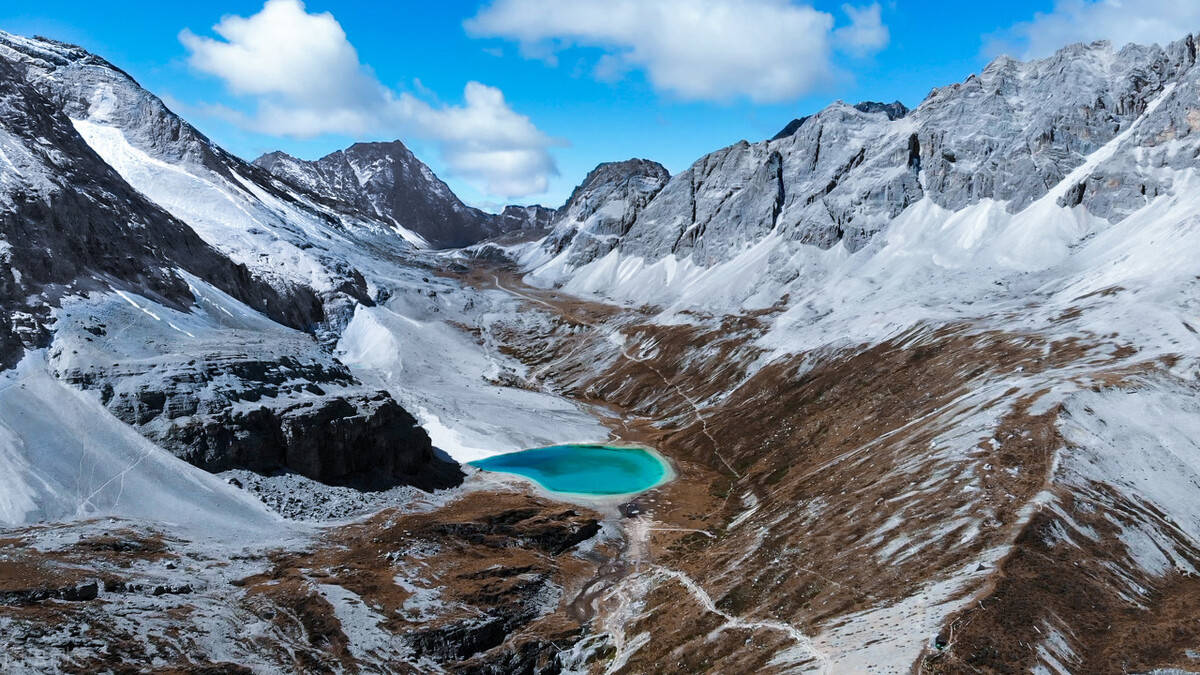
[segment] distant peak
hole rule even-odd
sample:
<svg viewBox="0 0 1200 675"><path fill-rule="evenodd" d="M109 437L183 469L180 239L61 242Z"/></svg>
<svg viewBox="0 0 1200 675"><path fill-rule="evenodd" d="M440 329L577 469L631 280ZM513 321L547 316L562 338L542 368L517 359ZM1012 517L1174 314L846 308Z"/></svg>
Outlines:
<svg viewBox="0 0 1200 675"><path fill-rule="evenodd" d="M541 204L519 205L511 204L503 206L502 214L515 214L523 212L549 212L554 210Z"/></svg>
<svg viewBox="0 0 1200 675"><path fill-rule="evenodd" d="M298 163L303 161L285 152L279 150L266 153L253 160L251 164L271 171L274 166L281 163Z"/></svg>
<svg viewBox="0 0 1200 675"><path fill-rule="evenodd" d="M358 149L389 149L398 148L408 150L407 146L399 139L387 141L367 141L357 142L351 145L347 150Z"/></svg>
<svg viewBox="0 0 1200 675"><path fill-rule="evenodd" d="M665 167L659 163L652 160L637 158L632 158L626 160L600 163L588 174L584 181L585 185L606 176L648 175L669 177L669 173Z"/></svg>
<svg viewBox="0 0 1200 675"><path fill-rule="evenodd" d="M275 150L261 155L255 162L260 160L281 159L298 159L293 156L281 150Z"/></svg>
<svg viewBox="0 0 1200 675"><path fill-rule="evenodd" d="M649 179L652 184L665 185L670 178L670 172L661 164L655 161L641 158L632 158L626 160L600 163L586 175L582 183L575 188L563 208L568 208L581 195L605 185L617 186L641 178Z"/></svg>
<svg viewBox="0 0 1200 675"><path fill-rule="evenodd" d="M853 108L863 113L872 114L882 113L887 115L888 119L892 121L905 117L911 110L898 100L891 103L886 103L874 101L864 101L849 107ZM812 115L809 115L794 119L786 125L783 129L770 139L774 141L794 135ZM833 107L846 104L839 102L828 107Z"/></svg>
<svg viewBox="0 0 1200 675"><path fill-rule="evenodd" d="M886 103L870 101L861 102L852 107L862 112L871 114L882 112L888 116L889 120L895 120L905 117L911 110L901 102L897 100L890 103Z"/></svg>

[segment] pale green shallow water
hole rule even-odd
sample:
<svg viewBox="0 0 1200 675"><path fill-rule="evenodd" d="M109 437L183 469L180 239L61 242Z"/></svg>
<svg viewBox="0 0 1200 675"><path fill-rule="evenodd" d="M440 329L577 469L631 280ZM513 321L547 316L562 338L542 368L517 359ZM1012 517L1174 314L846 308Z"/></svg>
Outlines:
<svg viewBox="0 0 1200 675"><path fill-rule="evenodd" d="M595 496L625 495L640 492L659 485L669 477L670 470L666 463L656 454L640 448L623 448L598 445L559 445L504 454L469 463L483 470L520 475L531 479L550 491Z"/></svg>

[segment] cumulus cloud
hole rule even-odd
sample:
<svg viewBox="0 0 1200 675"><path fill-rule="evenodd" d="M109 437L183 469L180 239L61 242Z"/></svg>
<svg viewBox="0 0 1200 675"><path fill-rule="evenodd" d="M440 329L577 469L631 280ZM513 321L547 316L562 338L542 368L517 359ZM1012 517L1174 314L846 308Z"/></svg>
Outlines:
<svg viewBox="0 0 1200 675"><path fill-rule="evenodd" d="M1051 12L1037 12L1030 21L1019 23L991 37L985 49L994 55L1003 52L1030 58L1045 56L1068 44L1105 39L1119 47L1132 42L1142 44L1171 42L1200 27L1200 3L1190 0L1058 0Z"/></svg>
<svg viewBox="0 0 1200 675"><path fill-rule="evenodd" d="M209 108L223 117L255 132L283 136L309 137L332 132L357 136L400 133L435 141L449 170L499 197L514 198L546 191L549 177L558 174L549 148L559 143L539 130L529 118L512 110L500 90L474 81L465 85L462 105L438 105L407 92L396 93L383 85L362 62L338 21L329 13L309 14L300 0L267 0L261 11L250 17L226 16L212 29L218 38L198 36L185 29L179 39L190 52L189 63L193 68L221 79L233 94L254 99L256 107L253 115L222 107Z"/></svg>
<svg viewBox="0 0 1200 675"><path fill-rule="evenodd" d="M784 0L494 0L465 24L468 32L479 37L496 37L517 41L526 57L549 59L568 46L596 47L607 51L596 65L596 76L609 80L633 69L643 70L656 89L687 100L726 100L742 96L761 103L792 99L829 81L834 74L833 55L836 50L866 56L886 46L889 35L881 20L879 5L843 7L849 23L836 29L834 15Z"/></svg>
<svg viewBox="0 0 1200 675"><path fill-rule="evenodd" d="M527 117L512 111L500 89L469 81L464 92L464 105L437 107L413 96L401 95L393 105L400 117L429 136L441 142L444 159L459 175L484 181L490 194L511 197L540 193L547 189L548 177L557 173L553 159L545 148L557 142L544 135Z"/></svg>
<svg viewBox="0 0 1200 675"><path fill-rule="evenodd" d="M880 5L875 4L860 8L844 4L842 8L850 20L850 24L834 30L834 37L844 50L857 55L869 55L882 49L888 44L890 37L889 31L882 21Z"/></svg>

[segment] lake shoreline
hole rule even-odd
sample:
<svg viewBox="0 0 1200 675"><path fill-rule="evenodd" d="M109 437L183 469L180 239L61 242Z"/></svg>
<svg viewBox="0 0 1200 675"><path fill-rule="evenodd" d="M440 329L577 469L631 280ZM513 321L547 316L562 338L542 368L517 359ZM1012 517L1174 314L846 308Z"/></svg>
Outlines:
<svg viewBox="0 0 1200 675"><path fill-rule="evenodd" d="M512 477L532 486L535 491L550 497L575 501L590 505L617 504L667 484L679 476L669 458L654 449L639 445L612 443L573 443L516 451L466 463L478 471ZM627 451L651 458L662 472L644 487L618 492L598 492L582 490L560 489L553 487L555 480L571 480L571 476L542 476L546 482L537 475L545 473L539 469L539 462L561 463L580 451L593 453L582 458L594 462L604 457L594 451ZM513 462L519 456L531 458L530 464L524 466ZM561 454L555 457L552 451L557 451ZM510 461L508 465L501 463L506 459ZM577 471L582 476L586 471Z"/></svg>

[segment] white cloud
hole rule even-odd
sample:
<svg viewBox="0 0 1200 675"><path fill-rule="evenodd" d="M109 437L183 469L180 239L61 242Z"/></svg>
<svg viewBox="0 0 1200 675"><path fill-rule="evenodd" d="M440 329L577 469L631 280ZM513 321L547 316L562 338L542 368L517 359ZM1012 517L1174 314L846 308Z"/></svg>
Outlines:
<svg viewBox="0 0 1200 675"><path fill-rule="evenodd" d="M465 84L463 105L440 105L409 93L397 93L383 86L363 63L338 22L330 13L309 14L300 0L268 0L259 13L249 17L226 16L212 29L219 39L198 36L185 29L179 38L190 52L189 65L221 79L233 94L252 98L257 106L253 115L216 105L209 108L225 118L256 132L280 136L309 137L329 133L362 136L376 134L408 134L436 142L449 170L497 196L510 198L545 192L549 177L558 173L548 148L559 143L539 130L527 117L512 110L500 90L474 81Z"/></svg>
<svg viewBox="0 0 1200 675"><path fill-rule="evenodd" d="M1106 39L1119 48L1131 42L1142 44L1165 44L1183 37L1187 33L1200 28L1200 2L1191 0L1058 0L1051 12L1036 13L1031 21L1019 23L992 37L985 50L994 54L1004 52L1028 58L1044 57L1069 44Z"/></svg>
<svg viewBox="0 0 1200 675"><path fill-rule="evenodd" d="M546 147L557 142L544 135L527 117L514 112L508 105L500 89L469 81L464 92L465 105L437 107L408 94L401 94L392 107L399 116L441 143L444 158L457 174L469 178L484 181L490 194L511 197L522 196L544 192L548 186L548 177L557 174L555 164Z"/></svg>
<svg viewBox="0 0 1200 675"><path fill-rule="evenodd" d="M836 30L833 15L785 0L498 0L464 24L471 34L481 37L499 37L518 41L523 55L546 59L567 46L599 47L607 52L597 63L596 75L608 80L632 69L644 70L653 86L662 91L686 100L726 100L742 96L758 102L782 101L799 96L829 81L834 76L833 53L836 49L860 56L876 52L887 44L888 34L881 21L878 3L864 8L845 7L850 24Z"/></svg>
<svg viewBox="0 0 1200 675"><path fill-rule="evenodd" d="M880 5L876 4L859 8L847 4L841 7L850 19L850 24L834 31L834 36L844 50L856 55L869 55L882 49L888 44L890 37L888 29L882 22Z"/></svg>

